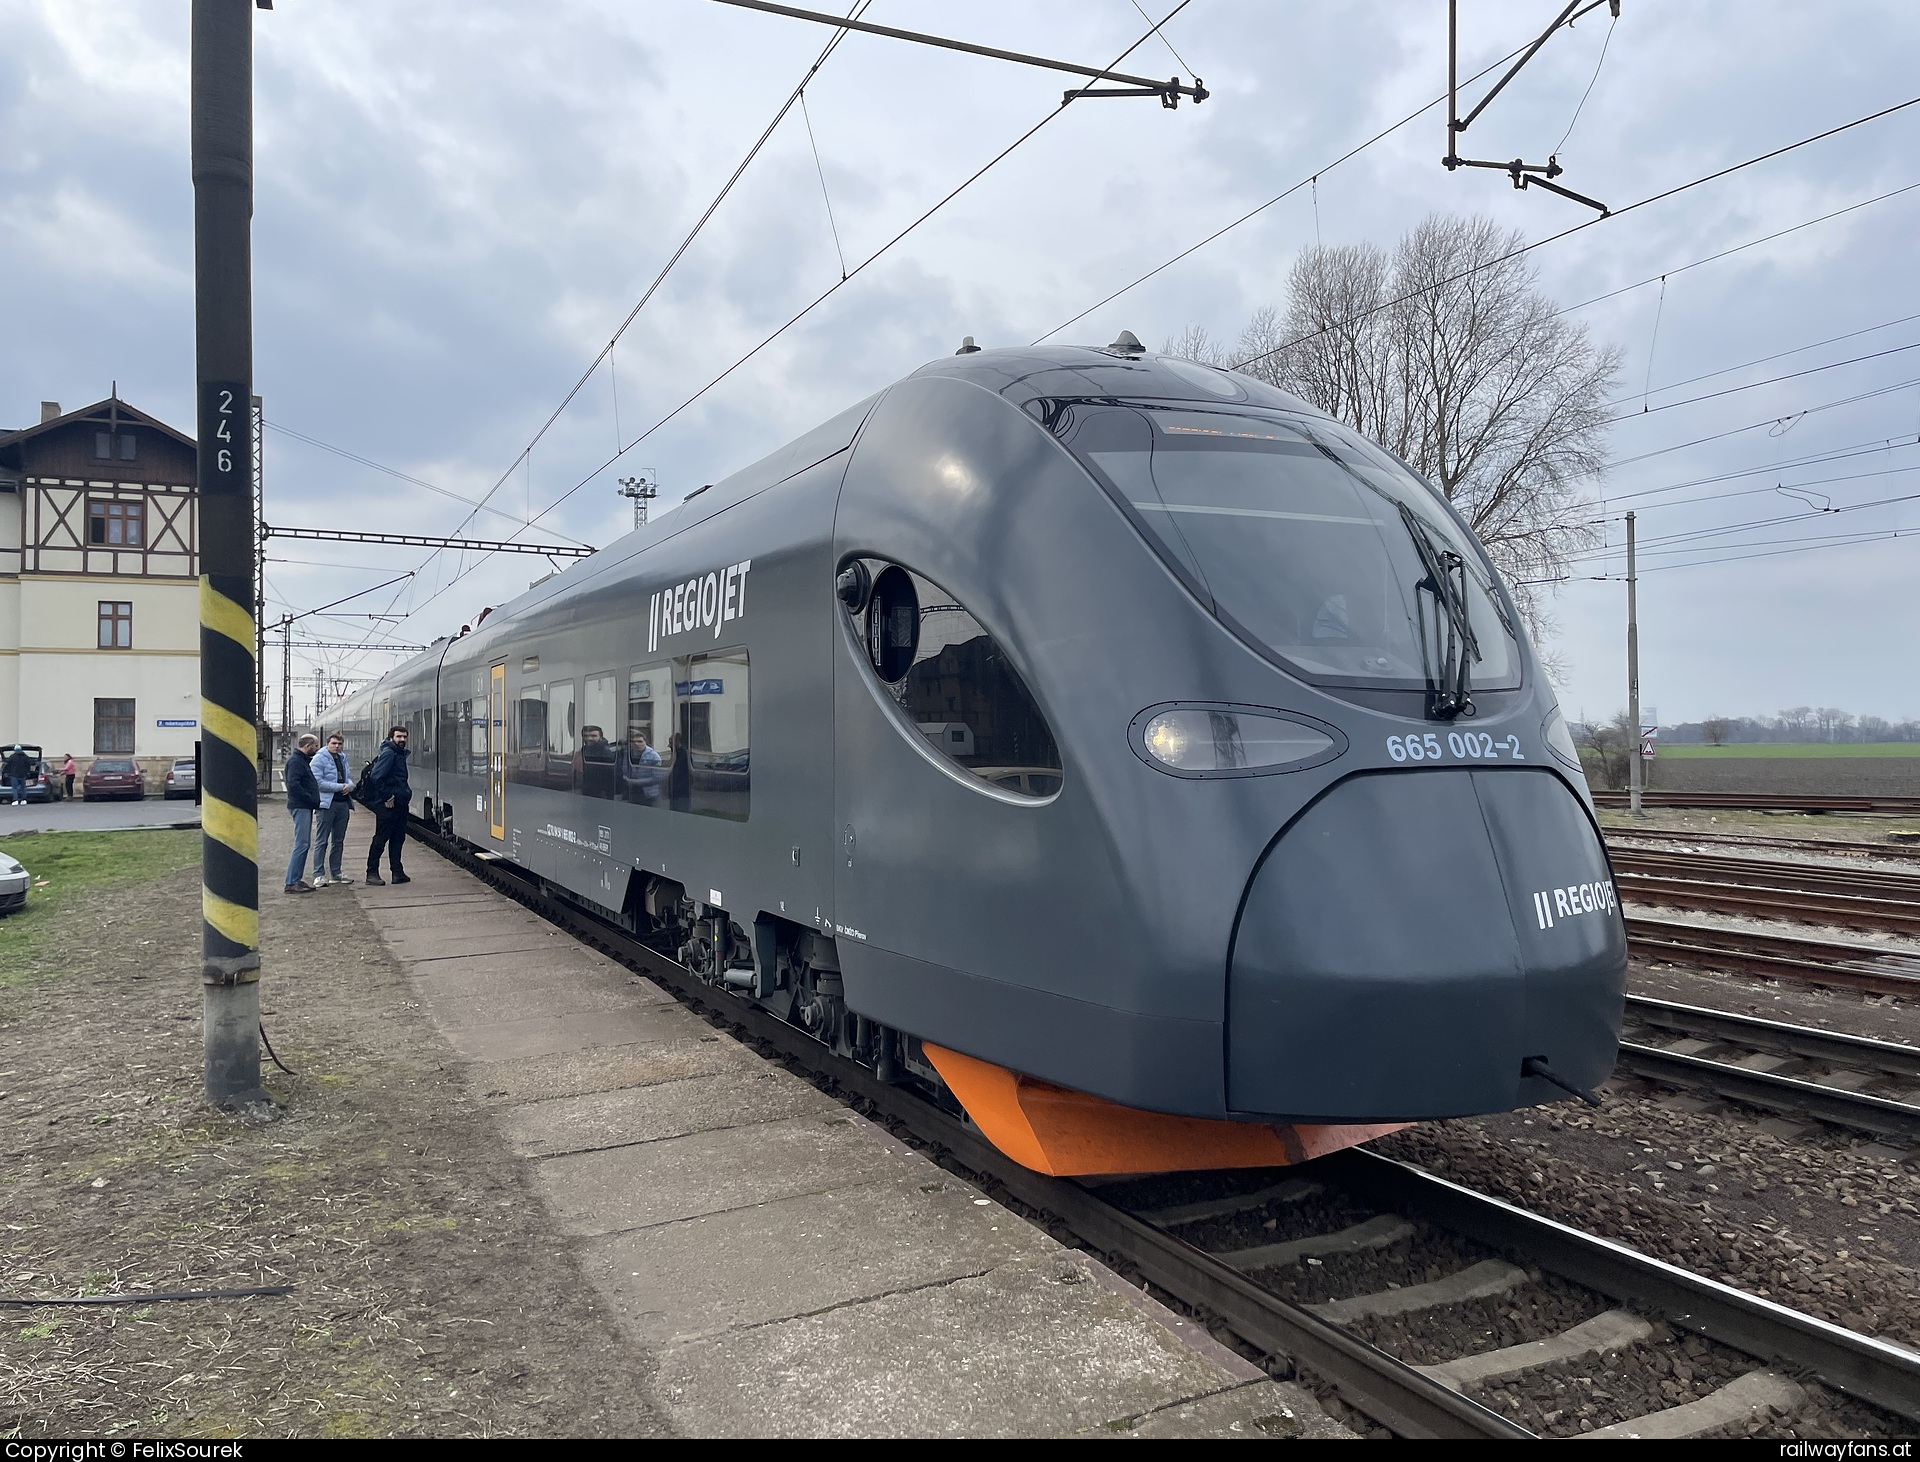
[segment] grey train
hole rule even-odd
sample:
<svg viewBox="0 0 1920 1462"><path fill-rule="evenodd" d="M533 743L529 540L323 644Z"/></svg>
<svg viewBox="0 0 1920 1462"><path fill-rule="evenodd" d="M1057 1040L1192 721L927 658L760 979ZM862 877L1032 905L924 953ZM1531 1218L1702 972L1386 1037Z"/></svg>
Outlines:
<svg viewBox="0 0 1920 1462"><path fill-rule="evenodd" d="M972 351L930 364L501 608L324 713L362 764L391 723L410 728L416 814L656 945L703 979L771 1009L887 1079L925 1084L1023 1163L1054 1172L1126 1172L1294 1161L1420 1119L1511 1110L1593 1087L1614 1065L1625 989L1625 929L1577 754L1507 589L1453 507L1400 461L1303 402L1241 375L1151 355L1126 335L1112 347Z"/></svg>

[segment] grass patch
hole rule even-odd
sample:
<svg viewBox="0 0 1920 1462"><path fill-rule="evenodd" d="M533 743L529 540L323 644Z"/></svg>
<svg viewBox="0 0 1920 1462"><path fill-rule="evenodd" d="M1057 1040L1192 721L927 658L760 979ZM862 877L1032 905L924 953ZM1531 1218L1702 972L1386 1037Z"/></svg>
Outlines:
<svg viewBox="0 0 1920 1462"><path fill-rule="evenodd" d="M0 850L19 860L34 878L25 909L0 920L0 987L14 985L48 972L49 956L58 952L70 920L64 916L97 895L144 884L199 862L201 833L195 828L111 832L65 831L25 834L0 840Z"/></svg>
<svg viewBox="0 0 1920 1462"><path fill-rule="evenodd" d="M1920 757L1920 742L1888 743L1746 743L1721 746L1659 744L1659 759L1742 760L1749 759L1865 759Z"/></svg>

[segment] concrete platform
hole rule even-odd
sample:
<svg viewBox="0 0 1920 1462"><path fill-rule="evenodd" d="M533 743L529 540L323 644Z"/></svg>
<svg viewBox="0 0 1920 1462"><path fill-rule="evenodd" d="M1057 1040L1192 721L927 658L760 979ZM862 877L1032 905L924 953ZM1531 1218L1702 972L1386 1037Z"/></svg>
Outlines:
<svg viewBox="0 0 1920 1462"><path fill-rule="evenodd" d="M322 889L313 899L354 899L363 907L514 1152L527 1164L557 1231L571 1236L578 1261L649 1364L633 1378L669 1422L689 1435L755 1437L958 1436L1351 1437L1300 1388L1278 1383L1084 1254L1066 1248L861 1117L696 1018L663 990L565 936L421 847L408 849L409 885ZM351 874L363 871L370 819L355 815L348 853Z"/></svg>

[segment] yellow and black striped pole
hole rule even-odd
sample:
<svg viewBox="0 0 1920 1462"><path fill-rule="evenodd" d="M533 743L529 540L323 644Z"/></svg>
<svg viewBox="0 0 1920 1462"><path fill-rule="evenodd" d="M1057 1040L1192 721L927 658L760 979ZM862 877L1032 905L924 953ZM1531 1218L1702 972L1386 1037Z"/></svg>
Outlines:
<svg viewBox="0 0 1920 1462"><path fill-rule="evenodd" d="M222 1106L244 1105L266 1099L260 1082L258 838L253 711L255 635L252 586L256 547L252 485L252 362L250 224L252 205L252 0L193 0L191 51L191 135L195 230L201 706L202 740L204 1058L206 1096Z"/></svg>

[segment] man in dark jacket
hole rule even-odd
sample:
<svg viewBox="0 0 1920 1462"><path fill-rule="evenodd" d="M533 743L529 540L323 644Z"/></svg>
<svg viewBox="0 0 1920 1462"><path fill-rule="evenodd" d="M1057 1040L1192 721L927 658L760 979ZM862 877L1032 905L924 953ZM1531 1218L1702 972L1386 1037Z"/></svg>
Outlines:
<svg viewBox="0 0 1920 1462"><path fill-rule="evenodd" d="M294 848L287 870L284 891L289 894L313 892L313 888L303 876L311 844L313 819L320 806L320 792L310 762L318 747L318 737L307 734L300 737L297 746L285 763L284 776L287 804L294 826Z"/></svg>
<svg viewBox="0 0 1920 1462"><path fill-rule="evenodd" d="M20 805L26 801L26 783L35 773L34 761L21 746L15 745L4 760L4 772L10 786L12 805Z"/></svg>
<svg viewBox="0 0 1920 1462"><path fill-rule="evenodd" d="M404 726L393 726L388 738L363 774L363 783L369 790L369 801L375 817L375 830L370 847L365 883L374 886L411 882L401 866L410 796L407 770L408 732ZM383 848L387 850L391 875L388 881L379 876L378 862Z"/></svg>

